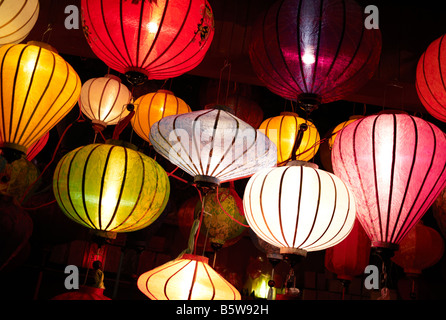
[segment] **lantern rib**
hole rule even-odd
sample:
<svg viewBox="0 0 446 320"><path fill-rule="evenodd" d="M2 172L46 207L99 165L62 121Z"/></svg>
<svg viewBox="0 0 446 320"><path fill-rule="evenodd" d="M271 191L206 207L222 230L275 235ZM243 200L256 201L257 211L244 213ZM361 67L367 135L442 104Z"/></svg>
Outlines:
<svg viewBox="0 0 446 320"><path fill-rule="evenodd" d="M308 92L307 82L306 79L305 74L303 70L302 51L300 40L301 19L302 9L302 5L303 1L299 1L298 9L297 13L296 22L296 33L297 51L299 62L301 78L303 82L305 89L296 83L300 92Z"/></svg>
<svg viewBox="0 0 446 320"><path fill-rule="evenodd" d="M205 174L208 175L209 175L209 169L213 152L215 137L216 131L218 126L218 122L220 117L221 110L217 110L217 114L214 121L213 132L212 136L211 145L208 156L208 160L209 159L206 167L206 171ZM214 171L215 173L215 169L216 169L215 167ZM194 124L196 123L195 121Z"/></svg>
<svg viewBox="0 0 446 320"><path fill-rule="evenodd" d="M139 65L140 48L141 38L141 34L143 17L145 1L141 1L140 12L138 24L138 30L136 46L136 59L135 64L138 65ZM121 20L121 26L122 34L124 35L123 25L122 21L124 20ZM122 7L122 1L121 3L121 9Z"/></svg>
<svg viewBox="0 0 446 320"><path fill-rule="evenodd" d="M13 47L9 47L6 51L4 56L3 57L0 67L0 100L2 107L4 105L3 96L3 85L4 81L3 80L4 62L8 53L11 49ZM3 141L7 141L6 136L6 131L5 118L4 109L3 107L1 108L2 118L2 126L0 132L1 133L3 137L2 139Z"/></svg>
<svg viewBox="0 0 446 320"><path fill-rule="evenodd" d="M150 290L148 285L150 278L163 271L176 266L180 264L186 263L186 265L182 267L169 277L164 285L164 295L167 300L170 300L168 296L167 295L167 285L171 278L184 268L188 265L187 264L191 262L192 261L187 262L183 259L179 259L181 260L175 261L173 263L163 267L163 266L158 267L159 269L148 277L146 281L146 285L145 285L148 292L154 299L159 300Z"/></svg>
<svg viewBox="0 0 446 320"><path fill-rule="evenodd" d="M118 90L114 97L114 100L105 116L103 117L103 121L107 122L115 120L115 119L120 117L122 113L122 107L121 109L121 113L119 113L119 115L112 119L108 119L108 118L114 109L115 106L121 93L121 84L118 84L117 89L118 87ZM112 79L107 79L106 85L105 85L104 89L101 94L101 101L99 105L102 106L102 99L105 91L112 81ZM101 108L98 108L98 114L100 120L100 114Z"/></svg>
<svg viewBox="0 0 446 320"><path fill-rule="evenodd" d="M215 298L216 292L216 288L211 276L210 276L208 268L205 263L197 261L197 267L199 262L200 263L202 264L207 276L210 283L212 287L212 297L208 300L214 300Z"/></svg>
<svg viewBox="0 0 446 320"><path fill-rule="evenodd" d="M197 123L199 123L198 119L206 114L211 112L212 111L208 112L198 115L192 122L192 143L195 148L195 151L199 160L199 164L200 168L197 168L197 174L204 173L204 171L201 154L201 146L202 145L198 146L196 134L196 127ZM190 156L189 157L194 167L196 167Z"/></svg>
<svg viewBox="0 0 446 320"><path fill-rule="evenodd" d="M89 116L92 118L95 118L95 116L94 112L92 108L92 102L90 98L91 87L93 86L95 80L93 80L88 86L87 103L88 108L89 106L89 111L87 108L83 108L84 112ZM82 103L82 95L80 98L80 107L82 107L86 105Z"/></svg>
<svg viewBox="0 0 446 320"><path fill-rule="evenodd" d="M4 28L5 27L9 24L13 22L20 14L24 9L27 3L27 1L24 1L21 8L19 9L17 13L2 25L0 25L0 28ZM0 3L0 5L2 1L3 2L2 0Z"/></svg>
<svg viewBox="0 0 446 320"><path fill-rule="evenodd" d="M104 187L106 172L109 160L112 152L115 147L116 146L113 146L108 150L105 162L103 171L101 177L100 192L98 202L98 215L99 225L99 229L102 230L102 200Z"/></svg>
<svg viewBox="0 0 446 320"><path fill-rule="evenodd" d="M284 229L282 223L282 207L281 209L282 201L282 190L284 177L286 172L290 167L286 167L283 171L281 175L280 180L278 196L278 217L280 228L281 234L284 241L287 247L291 247L290 246L288 243L284 233ZM263 186L262 184L262 188L263 190Z"/></svg>
<svg viewBox="0 0 446 320"><path fill-rule="evenodd" d="M152 104L155 99L155 98L158 93L154 93L156 94L150 96L149 108L147 109L148 113L148 123L150 126L151 111L150 113ZM142 103L145 98L144 96L142 100L141 101L141 105ZM148 133L147 138L149 138L149 134ZM141 131L143 131L142 129L142 125L141 127ZM138 119L139 121L139 117L137 117Z"/></svg>
<svg viewBox="0 0 446 320"><path fill-rule="evenodd" d="M318 39L316 52L314 65L313 70L313 78L311 84L311 92L314 92L314 86L319 62L320 45L321 41L322 18L323 16L323 6L324 0L320 0L320 7L318 20L318 33L317 35ZM333 58L333 62L336 58L336 55L334 60ZM345 17L344 19L343 18L345 24Z"/></svg>
<svg viewBox="0 0 446 320"><path fill-rule="evenodd" d="M129 51L128 46L125 35L124 28L123 9L123 5L124 1L120 1L120 6L119 10L120 18L119 22L120 26L121 35L124 48L125 51L129 60L128 59L128 64L131 65L132 65L132 58ZM146 1L141 1L137 3L141 3L141 9L144 5L144 2ZM138 62L139 61L136 61L136 65Z"/></svg>
<svg viewBox="0 0 446 320"><path fill-rule="evenodd" d="M299 166L300 172L299 187L298 202L296 216L295 226L295 230L293 238L293 247L297 247L295 246L296 242L296 239L298 227L300 213L301 205L302 194L303 180L303 166ZM314 222L313 225L314 227Z"/></svg>

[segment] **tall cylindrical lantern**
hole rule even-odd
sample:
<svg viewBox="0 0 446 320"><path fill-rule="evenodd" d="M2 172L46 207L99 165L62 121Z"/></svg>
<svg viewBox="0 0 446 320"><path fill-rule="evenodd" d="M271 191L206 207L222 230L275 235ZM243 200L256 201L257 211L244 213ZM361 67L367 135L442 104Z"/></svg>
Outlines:
<svg viewBox="0 0 446 320"><path fill-rule="evenodd" d="M422 217L432 204L446 184L446 138L444 133L438 128L425 120L402 113L382 113L357 120L343 129L336 138L332 151L332 160L334 173L348 185L354 194L358 204L357 216L369 237L373 247L387 248L391 251L395 251L402 240Z"/></svg>
<svg viewBox="0 0 446 320"><path fill-rule="evenodd" d="M19 43L26 39L26 38L33 28L38 19L40 7L38 0L4 0L0 2L0 47L6 44L10 44Z"/></svg>

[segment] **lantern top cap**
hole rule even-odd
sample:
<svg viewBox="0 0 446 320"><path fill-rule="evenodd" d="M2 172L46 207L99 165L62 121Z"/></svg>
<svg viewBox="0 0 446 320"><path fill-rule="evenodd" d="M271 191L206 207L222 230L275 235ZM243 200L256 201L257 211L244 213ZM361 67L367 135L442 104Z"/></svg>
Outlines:
<svg viewBox="0 0 446 320"><path fill-rule="evenodd" d="M209 109L222 110L227 112L231 114L235 114L234 113L233 109L227 106L221 104L213 103L205 106L205 109Z"/></svg>
<svg viewBox="0 0 446 320"><path fill-rule="evenodd" d="M285 111L286 112L282 112L281 111L280 116L291 116L300 118L300 117L297 113L293 112Z"/></svg>
<svg viewBox="0 0 446 320"><path fill-rule="evenodd" d="M319 169L319 166L317 164L305 161L299 160L292 160L287 163L286 166L298 166L309 167L315 169Z"/></svg>
<svg viewBox="0 0 446 320"><path fill-rule="evenodd" d="M119 82L121 82L121 80L118 76L111 74L107 74L103 77L108 78L115 80Z"/></svg>
<svg viewBox="0 0 446 320"><path fill-rule="evenodd" d="M58 53L58 51L52 46L47 43L39 41L29 41L28 40L27 45L31 45L46 49L47 50L51 51L51 52L59 54Z"/></svg>
<svg viewBox="0 0 446 320"><path fill-rule="evenodd" d="M162 93L174 95L172 91L165 89L160 89L155 92L157 93Z"/></svg>
<svg viewBox="0 0 446 320"><path fill-rule="evenodd" d="M128 142L121 140L111 139L107 139L105 143L106 144L117 146L119 146L123 147L137 151L138 150L137 146L129 142Z"/></svg>
<svg viewBox="0 0 446 320"><path fill-rule="evenodd" d="M190 260L197 261L205 263L208 263L209 259L208 258L204 256L200 256L192 254L184 254L180 256L179 259L186 259Z"/></svg>

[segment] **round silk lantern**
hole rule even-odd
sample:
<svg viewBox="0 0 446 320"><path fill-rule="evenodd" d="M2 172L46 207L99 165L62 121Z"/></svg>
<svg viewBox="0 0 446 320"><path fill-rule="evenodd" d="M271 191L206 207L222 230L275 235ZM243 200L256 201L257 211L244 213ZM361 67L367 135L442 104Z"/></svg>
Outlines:
<svg viewBox="0 0 446 320"><path fill-rule="evenodd" d="M275 166L277 158L277 148L269 138L245 122L239 119L229 112L215 108L208 110L201 110L179 115L175 115L163 118L152 126L149 138L155 150L171 162L192 176L198 185L209 186L214 186L224 182L249 176L262 168Z"/></svg>
<svg viewBox="0 0 446 320"><path fill-rule="evenodd" d="M40 152L45 146L47 143L49 139L49 132L48 132L43 136L36 142L30 147L28 149L26 154L26 158L28 161L32 161Z"/></svg>
<svg viewBox="0 0 446 320"><path fill-rule="evenodd" d="M237 289L212 268L208 265L208 257L187 254L183 254L182 256L174 260L168 262L152 270L142 274L138 279L137 284L139 290L152 300L240 300L241 296Z"/></svg>
<svg viewBox="0 0 446 320"><path fill-rule="evenodd" d="M446 137L440 129L425 120L405 114L382 114L367 116L352 123L343 129L336 138L332 151L332 161L334 173L348 185L354 194L357 202L361 204L357 209L357 216L372 243L373 247L384 248L395 251L403 238L416 224L432 204L446 184Z"/></svg>
<svg viewBox="0 0 446 320"><path fill-rule="evenodd" d="M308 163L299 163L295 165L264 169L258 172L250 178L246 186L243 199L245 215L248 224L258 237L271 244L280 248L280 253L306 256L307 252L323 250L333 246L345 239L352 229L355 221L355 198L343 181L331 173L318 169L316 165Z"/></svg>
<svg viewBox="0 0 446 320"><path fill-rule="evenodd" d="M319 148L318 141L320 140L320 136L318 130L312 122L299 117L297 114L290 112L283 112L278 116L264 120L260 126L259 130L267 135L277 146L277 163L280 164L290 160L296 160L307 161L313 158Z"/></svg>
<svg viewBox="0 0 446 320"><path fill-rule="evenodd" d="M233 187L221 188L208 192L204 198L204 207L203 226L205 227L210 243L216 248L220 248L229 240L239 237L246 229L246 221L244 216L242 199L237 194Z"/></svg>
<svg viewBox="0 0 446 320"><path fill-rule="evenodd" d="M101 131L109 125L115 125L121 120L125 118L129 113L127 106L131 101L132 95L128 88L124 85L118 77L109 74L104 77L89 79L83 84L80 95L79 104L82 111L92 122L95 131Z"/></svg>
<svg viewBox="0 0 446 320"><path fill-rule="evenodd" d="M426 110L434 117L446 123L446 89L442 82L444 82L443 78L446 71L446 65L445 61L446 57L446 53L445 34L430 44L426 50L419 59L416 71L416 88L418 96Z"/></svg>
<svg viewBox="0 0 446 320"><path fill-rule="evenodd" d="M392 258L392 261L403 268L404 272L409 275L414 276L421 275L422 271L423 270L432 266L439 262L443 255L444 251L444 242L442 236L434 229L424 225L421 220L415 227L411 229L401 242L399 249Z"/></svg>
<svg viewBox="0 0 446 320"><path fill-rule="evenodd" d="M174 1L160 0L155 1L95 0L82 0L81 4L84 34L93 52L109 67L128 76L131 82L137 83L147 79L166 79L179 76L195 68L203 59L212 41L214 30L214 20L212 10L207 0L178 0Z"/></svg>
<svg viewBox="0 0 446 320"><path fill-rule="evenodd" d="M147 227L156 220L165 208L170 192L170 184L166 172L152 159L139 152L126 147L109 144L93 144L80 147L66 154L58 163L53 176L53 189L55 197L61 209L69 218L86 227L103 232L131 232Z"/></svg>
<svg viewBox="0 0 446 320"><path fill-rule="evenodd" d="M152 125L156 122L167 116L181 114L191 112L191 109L189 105L181 99L175 96L171 91L161 89L156 92L149 93L138 98L134 103L136 107L135 116L131 119L131 124L134 130L141 138L150 143L149 136Z"/></svg>
<svg viewBox="0 0 446 320"><path fill-rule="evenodd" d="M25 154L28 148L36 142L60 121L75 105L80 94L81 86L80 78L72 67L61 57L56 53L51 51L51 47L42 43L5 45L0 48L0 72L1 76L0 107L0 147L4 151L17 152Z"/></svg>
<svg viewBox="0 0 446 320"><path fill-rule="evenodd" d="M0 46L7 44L20 43L28 36L37 21L39 13L39 0L5 0L0 2Z"/></svg>
<svg viewBox="0 0 446 320"><path fill-rule="evenodd" d="M319 104L340 100L362 87L372 76L378 65L381 49L381 34L379 29L366 29L364 25L365 18L364 11L358 4L351 0L282 0L276 2L258 19L252 41L249 50L250 59L256 74L269 90L278 95L287 99L300 102L301 106L310 111L314 109Z"/></svg>

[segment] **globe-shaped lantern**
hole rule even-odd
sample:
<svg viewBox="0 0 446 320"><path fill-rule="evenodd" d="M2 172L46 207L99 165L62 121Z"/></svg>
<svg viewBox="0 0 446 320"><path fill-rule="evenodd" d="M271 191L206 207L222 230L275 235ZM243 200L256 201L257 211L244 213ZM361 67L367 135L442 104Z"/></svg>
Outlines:
<svg viewBox="0 0 446 320"><path fill-rule="evenodd" d="M103 77L89 79L83 84L80 95L79 105L83 113L92 121L93 127L96 131L101 131L109 125L116 125L119 121L124 119L129 113L127 106L131 101L132 95L128 88L124 85L118 77L109 74Z"/></svg>
<svg viewBox="0 0 446 320"><path fill-rule="evenodd" d="M192 176L198 185L207 186L214 186L224 182L250 176L262 168L275 166L277 158L277 149L274 144L267 136L225 110L216 108L208 110L201 110L179 115L175 115L163 118L152 126L149 137L154 149L163 156Z"/></svg>
<svg viewBox="0 0 446 320"><path fill-rule="evenodd" d="M214 21L212 9L206 0L183 0L169 1L165 0L145 1L109 0L106 4L101 0L82 0L81 4L84 34L93 52L110 68L128 76L130 81L135 83L149 79L166 79L179 76L195 68L203 59L212 41L214 30Z"/></svg>
<svg viewBox="0 0 446 320"><path fill-rule="evenodd" d="M446 71L446 65L445 61L446 57L446 53L445 34L430 44L426 50L419 59L416 71L416 88L418 96L426 110L434 117L446 123L446 89L444 85L443 76Z"/></svg>
<svg viewBox="0 0 446 320"><path fill-rule="evenodd" d="M365 18L364 11L358 4L351 0L282 0L274 3L258 20L249 50L250 60L257 75L264 84L274 93L287 99L300 102L302 106L311 111L319 104L340 100L362 87L372 76L378 65L381 49L381 34L379 29L367 29L364 24Z"/></svg>
<svg viewBox="0 0 446 320"><path fill-rule="evenodd" d="M38 0L5 0L0 2L0 47L6 44L20 43L26 38L33 28L38 18L40 6Z"/></svg>
<svg viewBox="0 0 446 320"><path fill-rule="evenodd" d="M335 245L344 239L352 230L355 220L355 200L352 193L343 181L331 173L318 169L316 165L308 163L264 169L258 172L250 178L246 186L243 201L246 220L253 231L263 240L279 248L281 254L306 256L307 252L323 250Z"/></svg>
<svg viewBox="0 0 446 320"><path fill-rule="evenodd" d="M0 48L0 72L1 76L0 107L0 147L5 152L21 153L25 154L28 148L36 142L52 128L73 108L77 101L81 90L81 80L73 68L49 46L41 43L26 44L5 45Z"/></svg>
<svg viewBox="0 0 446 320"><path fill-rule="evenodd" d="M208 265L208 258L190 254L184 254L176 259L168 262L154 269L142 274L138 279L137 284L139 290L152 300L240 300L241 296L237 289L212 268Z"/></svg>
<svg viewBox="0 0 446 320"><path fill-rule="evenodd" d="M151 158L141 153L126 147L110 144L93 144L80 147L66 154L59 162L55 170L53 178L53 189L55 197L61 209L69 218L86 227L99 231L100 234L135 231L147 227L156 220L165 208L170 192L170 184L166 172Z"/></svg>
<svg viewBox="0 0 446 320"><path fill-rule="evenodd" d="M336 138L332 151L332 160L334 173L348 185L354 194L357 202L361 204L357 208L357 216L372 243L373 247L384 249L388 252L394 252L403 238L416 224L432 204L446 184L446 138L444 133L434 125L422 119L401 113L383 113L376 115L371 115L355 121L343 129Z"/></svg>
<svg viewBox="0 0 446 320"><path fill-rule="evenodd" d="M160 89L158 91L141 96L134 103L136 108L135 115L131 120L131 124L134 130L141 138L150 143L149 135L150 133L150 129L154 123L167 116L181 114L191 112L191 109L189 105L181 99L177 97L169 90Z"/></svg>
<svg viewBox="0 0 446 320"><path fill-rule="evenodd" d="M300 117L296 114L291 112L283 112L278 116L266 119L260 126L259 130L267 135L277 146L277 163L280 164L292 160L296 160L307 161L313 158L319 149L318 141L321 139L318 131L314 124L310 121Z"/></svg>

